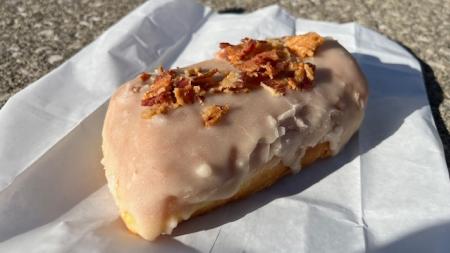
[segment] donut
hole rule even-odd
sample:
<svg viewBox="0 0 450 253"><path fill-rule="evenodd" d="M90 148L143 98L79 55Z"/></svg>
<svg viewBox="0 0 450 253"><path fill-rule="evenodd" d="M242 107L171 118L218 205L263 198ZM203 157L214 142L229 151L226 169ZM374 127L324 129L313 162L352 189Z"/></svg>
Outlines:
<svg viewBox="0 0 450 253"><path fill-rule="evenodd" d="M237 200L268 187L284 176L296 173L317 160L336 155L358 129L363 119L368 95L367 82L356 61L337 41L312 33L259 40L244 37L239 44L220 43L216 57L187 67L168 69L158 68L151 72L144 72L119 87L111 97L105 118L102 135L103 163L108 184L126 227L146 240L153 240L161 234L170 234L179 223L190 218L210 211L231 201Z"/></svg>

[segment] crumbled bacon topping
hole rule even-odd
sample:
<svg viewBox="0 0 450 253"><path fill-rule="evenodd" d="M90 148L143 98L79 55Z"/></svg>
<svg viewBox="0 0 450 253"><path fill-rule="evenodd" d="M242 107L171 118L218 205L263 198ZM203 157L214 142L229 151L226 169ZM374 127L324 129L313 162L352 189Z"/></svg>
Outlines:
<svg viewBox="0 0 450 253"><path fill-rule="evenodd" d="M140 75L140 79L144 82L152 78L153 82L143 96L141 105L147 107L143 114L143 118L149 118L157 114L163 114L178 107L198 102L202 103L209 94L226 93L244 93L262 87L270 91L273 95L280 96L285 94L290 90L307 90L313 87L315 65L304 61L308 57L312 57L316 49L325 42L321 36L315 33L308 33L303 35L289 36L278 39L258 40L247 38L243 39L240 44L220 43L221 49L218 53L218 57L227 61L235 67L236 71L220 71L216 69L207 69L193 68L170 70L165 70L159 66L154 76L144 72ZM205 109L202 115L206 126L212 126L229 110L229 106L213 106Z"/></svg>
<svg viewBox="0 0 450 253"><path fill-rule="evenodd" d="M229 72L219 83L219 85L213 90L216 91L226 93L233 93L248 92L250 87L246 87L246 86L244 82L240 73L236 72Z"/></svg>
<svg viewBox="0 0 450 253"><path fill-rule="evenodd" d="M187 85L187 86L180 88L175 88L174 90L174 94L176 99L176 103L181 106L187 104L191 104L195 102L195 95L196 95L192 85Z"/></svg>
<svg viewBox="0 0 450 253"><path fill-rule="evenodd" d="M158 106L154 106L149 108L148 109L143 111L141 116L145 119L148 119L156 115L161 114L166 114L169 109L169 105L164 103L165 104L159 104Z"/></svg>
<svg viewBox="0 0 450 253"><path fill-rule="evenodd" d="M296 53L299 57L303 58L307 57L311 57L313 56L315 51L318 47L324 43L324 38L317 34L318 33L311 32L303 35L291 36L287 37L285 40L285 46Z"/></svg>
<svg viewBox="0 0 450 253"><path fill-rule="evenodd" d="M313 72L310 67L311 64L307 66L303 64L304 58L313 56L314 52L319 46L323 44L324 40L321 36L315 33L308 33L303 35L289 36L279 39L273 39L266 41L262 41L245 38L240 45L232 45L228 43L220 43L221 50L217 56L228 61L247 76L252 77L275 79L280 79L295 76L295 81L302 82L305 77L300 72L308 71L306 78L313 80ZM309 70L302 69L306 66Z"/></svg>
<svg viewBox="0 0 450 253"><path fill-rule="evenodd" d="M205 126L210 127L218 123L221 118L229 111L229 106L227 105L213 105L204 108L201 115Z"/></svg>

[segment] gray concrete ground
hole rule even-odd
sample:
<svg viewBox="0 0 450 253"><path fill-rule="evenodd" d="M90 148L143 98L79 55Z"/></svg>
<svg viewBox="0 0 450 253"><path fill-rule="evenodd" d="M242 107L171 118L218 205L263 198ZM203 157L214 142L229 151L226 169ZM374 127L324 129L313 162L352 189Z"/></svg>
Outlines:
<svg viewBox="0 0 450 253"><path fill-rule="evenodd" d="M284 7L294 16L311 19L338 22L346 22L355 21L379 32L400 43L417 57L421 61L430 102L435 120L446 151L447 161L450 157L450 140L448 132L450 128L450 77L448 72L450 68L450 0L425 0L421 1L399 0L378 1L374 0L279 0L200 0L205 4L217 10L251 11L270 4L277 3ZM59 65L102 33L106 29L145 0L81 0L77 1L63 0L1 0L0 8L0 108L10 96Z"/></svg>

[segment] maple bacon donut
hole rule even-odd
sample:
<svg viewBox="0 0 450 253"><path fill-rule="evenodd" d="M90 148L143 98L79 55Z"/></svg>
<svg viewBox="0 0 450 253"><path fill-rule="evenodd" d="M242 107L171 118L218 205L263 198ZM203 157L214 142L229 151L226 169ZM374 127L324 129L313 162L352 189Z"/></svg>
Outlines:
<svg viewBox="0 0 450 253"><path fill-rule="evenodd" d="M323 38L314 32L305 34L265 40L243 39L240 44L221 43L216 59L208 60L188 67L166 70L159 68L150 73L143 73L120 87L111 98L103 127L103 162L109 188L120 211L121 216L128 229L151 241L161 234L170 234L179 222L209 211L230 201L242 198L271 185L283 176L296 172L317 160L337 154L357 130L362 122L368 94L366 81L356 62L348 52L334 40Z"/></svg>

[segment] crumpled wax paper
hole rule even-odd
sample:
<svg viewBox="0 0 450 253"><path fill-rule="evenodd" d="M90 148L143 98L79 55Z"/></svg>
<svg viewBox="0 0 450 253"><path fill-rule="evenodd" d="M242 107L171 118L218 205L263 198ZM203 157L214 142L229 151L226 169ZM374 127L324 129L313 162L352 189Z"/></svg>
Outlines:
<svg viewBox="0 0 450 253"><path fill-rule="evenodd" d="M218 14L192 1L165 1L153 0L142 5L113 26L96 40L62 65L11 98L0 112L0 252L347 252L450 252L450 183L441 143L430 111L420 67L416 59L400 46L381 35L354 23L340 24L296 19L275 5L244 15ZM119 217L117 210L107 189L101 161L101 129L108 98L120 84L140 73L162 64L167 67L183 66L212 57L221 41L236 43L243 37L264 38L303 33L314 30L324 36L334 37L354 55L369 80L370 94L366 117L359 131L337 157L318 162L296 175L285 178L270 188L241 201L227 205L208 214L183 223L175 230L173 236L162 236L154 242L148 242L128 232Z"/></svg>

